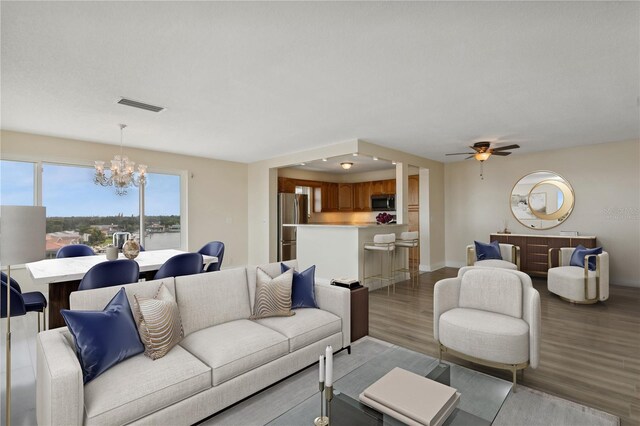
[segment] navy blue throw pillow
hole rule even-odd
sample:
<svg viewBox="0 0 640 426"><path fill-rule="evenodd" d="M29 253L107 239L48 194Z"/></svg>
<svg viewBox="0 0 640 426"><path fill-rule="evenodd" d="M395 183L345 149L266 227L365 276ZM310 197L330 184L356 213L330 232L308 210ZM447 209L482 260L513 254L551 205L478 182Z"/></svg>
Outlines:
<svg viewBox="0 0 640 426"><path fill-rule="evenodd" d="M488 244L476 241L474 241L477 261L492 259L502 260L502 258L499 243L498 241L494 241Z"/></svg>
<svg viewBox="0 0 640 426"><path fill-rule="evenodd" d="M102 311L75 311L62 309L61 313L69 329L75 340L76 352L80 362L83 374L83 383L87 383L123 360L141 353L144 351L124 288L122 288L112 299Z"/></svg>
<svg viewBox="0 0 640 426"><path fill-rule="evenodd" d="M293 271L292 296L292 309L303 308L318 308L315 297L315 264L302 272ZM287 271L291 268L281 262L281 274Z"/></svg>
<svg viewBox="0 0 640 426"><path fill-rule="evenodd" d="M570 262L570 266L576 266L584 268L584 256L593 254L597 255L602 253L602 247L598 247L590 249L588 249L581 245L578 245L575 249L571 257ZM596 259L593 257L588 259L588 268L591 272L596 270Z"/></svg>

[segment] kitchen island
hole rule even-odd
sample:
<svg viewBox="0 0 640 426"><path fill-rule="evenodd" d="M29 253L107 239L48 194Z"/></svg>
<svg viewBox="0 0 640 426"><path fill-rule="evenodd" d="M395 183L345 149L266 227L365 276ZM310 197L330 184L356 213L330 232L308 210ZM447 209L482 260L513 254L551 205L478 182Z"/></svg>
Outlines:
<svg viewBox="0 0 640 426"><path fill-rule="evenodd" d="M300 271L316 264L316 276L329 279L338 278L357 278L362 284L363 278L363 269L364 243L373 241L374 234L384 234L395 233L398 238L403 231L408 231L408 225L392 224L383 225L369 224L319 224L310 224L286 225L284 226L297 226L297 258ZM380 254L368 252L366 258L366 270L367 276L378 274L380 270ZM407 260L406 250L398 250L396 254L396 265L406 264ZM372 290L385 284L375 279L369 279L365 285Z"/></svg>

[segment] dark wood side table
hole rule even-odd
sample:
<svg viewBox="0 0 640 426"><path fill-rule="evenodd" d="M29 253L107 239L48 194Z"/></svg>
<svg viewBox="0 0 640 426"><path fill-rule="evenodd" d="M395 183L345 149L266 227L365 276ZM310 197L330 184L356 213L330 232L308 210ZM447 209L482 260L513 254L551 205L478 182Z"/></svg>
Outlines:
<svg viewBox="0 0 640 426"><path fill-rule="evenodd" d="M351 343L367 335L369 331L369 291L367 287L361 286L357 288L351 289Z"/></svg>

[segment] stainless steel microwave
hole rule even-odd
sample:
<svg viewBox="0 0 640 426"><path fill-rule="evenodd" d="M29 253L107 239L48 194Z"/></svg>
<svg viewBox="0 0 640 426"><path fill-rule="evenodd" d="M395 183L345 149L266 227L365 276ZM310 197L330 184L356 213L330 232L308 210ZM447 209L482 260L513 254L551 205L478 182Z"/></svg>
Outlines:
<svg viewBox="0 0 640 426"><path fill-rule="evenodd" d="M396 211L395 200L395 194L379 194L377 195L371 195L371 201L372 211Z"/></svg>

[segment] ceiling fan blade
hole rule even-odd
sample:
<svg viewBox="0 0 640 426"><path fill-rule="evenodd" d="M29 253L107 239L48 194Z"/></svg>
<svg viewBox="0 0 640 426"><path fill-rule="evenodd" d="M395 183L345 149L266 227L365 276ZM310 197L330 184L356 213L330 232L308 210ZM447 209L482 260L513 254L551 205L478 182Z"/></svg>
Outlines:
<svg viewBox="0 0 640 426"><path fill-rule="evenodd" d="M470 148L477 152L484 152L484 151L489 148L482 146L483 147L477 146L472 146L468 147Z"/></svg>
<svg viewBox="0 0 640 426"><path fill-rule="evenodd" d="M502 151L515 149L520 148L520 146L516 144L511 144L513 145L504 146L493 148L492 149L493 153Z"/></svg>
<svg viewBox="0 0 640 426"><path fill-rule="evenodd" d="M465 160L468 159L474 158L475 154L473 155L471 155L465 158Z"/></svg>
<svg viewBox="0 0 640 426"><path fill-rule="evenodd" d="M511 152L494 152L496 151L492 152L492 155L499 156L507 156L511 154Z"/></svg>
<svg viewBox="0 0 640 426"><path fill-rule="evenodd" d="M447 154L444 154L448 156L449 155L466 155L475 154L473 153L451 153Z"/></svg>

